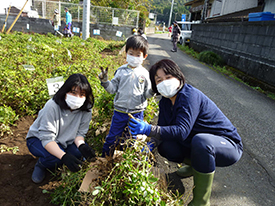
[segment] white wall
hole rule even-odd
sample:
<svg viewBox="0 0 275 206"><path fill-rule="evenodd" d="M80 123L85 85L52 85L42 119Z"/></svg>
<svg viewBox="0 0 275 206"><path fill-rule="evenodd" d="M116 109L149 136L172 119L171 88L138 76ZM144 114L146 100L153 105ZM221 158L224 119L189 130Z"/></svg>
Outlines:
<svg viewBox="0 0 275 206"><path fill-rule="evenodd" d="M214 16L218 16L222 14L221 13L223 2L225 0L220 1L214 0L211 10L210 17Z"/></svg>
<svg viewBox="0 0 275 206"><path fill-rule="evenodd" d="M239 11L248 9L253 8L258 6L258 0L223 0L223 4L222 8L221 15L223 15Z"/></svg>
<svg viewBox="0 0 275 206"><path fill-rule="evenodd" d="M0 0L1 1L0 6L0 14L5 14L5 8L9 8L10 5L13 6L17 7L18 9L22 9L22 8L26 2L26 0ZM28 1L24 9L24 12L28 12L30 9L32 5L32 0L28 0Z"/></svg>
<svg viewBox="0 0 275 206"><path fill-rule="evenodd" d="M265 3L264 12L268 12L275 13L275 1L273 0L266 0Z"/></svg>

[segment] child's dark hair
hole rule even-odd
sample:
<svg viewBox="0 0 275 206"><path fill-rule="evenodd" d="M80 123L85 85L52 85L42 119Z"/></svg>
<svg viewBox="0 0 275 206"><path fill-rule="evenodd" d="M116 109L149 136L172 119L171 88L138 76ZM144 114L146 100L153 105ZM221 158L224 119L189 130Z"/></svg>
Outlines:
<svg viewBox="0 0 275 206"><path fill-rule="evenodd" d="M126 42L126 54L127 52L131 47L134 50L138 50L142 51L144 56L148 54L149 44L148 46L148 41L144 38L143 37L138 35L134 35L134 36L129 37Z"/></svg>
<svg viewBox="0 0 275 206"><path fill-rule="evenodd" d="M138 32L140 35L144 34L143 30L140 28L138 31Z"/></svg>
<svg viewBox="0 0 275 206"><path fill-rule="evenodd" d="M161 60L156 63L150 68L149 73L152 86L152 90L156 93L159 94L159 93L156 86L155 77L156 74L159 69L163 69L164 73L167 74L171 74L171 75L179 80L181 85L183 86L185 83L185 77L181 71L179 67L174 61L168 59L165 59Z"/></svg>
<svg viewBox="0 0 275 206"><path fill-rule="evenodd" d="M94 102L94 98L92 90L90 85L87 79L84 75L77 73L78 74L73 74L70 76L69 77L62 86L57 92L54 96L53 99L62 109L70 109L65 101L66 94L72 90L72 88L77 87L79 87L81 91L85 91L85 93L86 99L84 103L79 109L83 111L90 111L90 110L93 106Z"/></svg>

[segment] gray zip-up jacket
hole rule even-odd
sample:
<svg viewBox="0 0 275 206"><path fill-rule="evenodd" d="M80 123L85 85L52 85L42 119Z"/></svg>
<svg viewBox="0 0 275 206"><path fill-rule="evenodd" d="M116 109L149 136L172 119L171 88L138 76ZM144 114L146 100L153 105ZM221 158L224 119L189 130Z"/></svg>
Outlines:
<svg viewBox="0 0 275 206"><path fill-rule="evenodd" d="M112 94L116 93L114 100L114 108L116 111L128 113L134 113L144 111L147 106L147 98L151 98L154 94L151 88L151 82L149 76L149 72L142 66L137 67L133 69L128 67L127 64L120 67L116 70L114 78L110 81L100 83L105 89L108 92Z"/></svg>

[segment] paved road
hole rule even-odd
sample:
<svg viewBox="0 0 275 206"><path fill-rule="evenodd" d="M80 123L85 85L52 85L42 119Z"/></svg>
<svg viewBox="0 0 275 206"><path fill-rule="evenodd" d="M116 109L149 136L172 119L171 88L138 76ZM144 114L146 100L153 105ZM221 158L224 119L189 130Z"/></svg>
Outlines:
<svg viewBox="0 0 275 206"><path fill-rule="evenodd" d="M223 75L215 71L182 52L173 53L170 51L172 47L172 43L169 39L167 34L153 34L148 36L150 47L149 55L145 65L148 68L160 59L167 58L174 60L180 67L186 77L188 83L194 86L203 92L214 101L237 128L243 140L244 146L244 153L240 161L232 166L224 168L217 168L214 180L211 201L212 206L275 206L275 121L275 101L252 89L244 84ZM191 190L192 186L192 178L182 179L183 190L187 192ZM171 174L171 181L176 181L176 176L173 172L177 169L175 164L169 162L168 168Z"/></svg>

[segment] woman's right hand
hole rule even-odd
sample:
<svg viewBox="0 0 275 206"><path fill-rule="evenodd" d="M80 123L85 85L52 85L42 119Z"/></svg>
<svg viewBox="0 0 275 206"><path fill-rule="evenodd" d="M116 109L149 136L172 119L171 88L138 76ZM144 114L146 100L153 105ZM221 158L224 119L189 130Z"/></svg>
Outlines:
<svg viewBox="0 0 275 206"><path fill-rule="evenodd" d="M143 134L147 135L148 137L151 131L151 125L150 125L143 121L138 119L132 118L130 118L129 122L129 126L128 126L130 129L132 135Z"/></svg>
<svg viewBox="0 0 275 206"><path fill-rule="evenodd" d="M81 169L80 165L82 164L81 160L78 159L74 156L68 153L66 153L62 156L61 160L68 168L70 171L75 172L79 171Z"/></svg>

